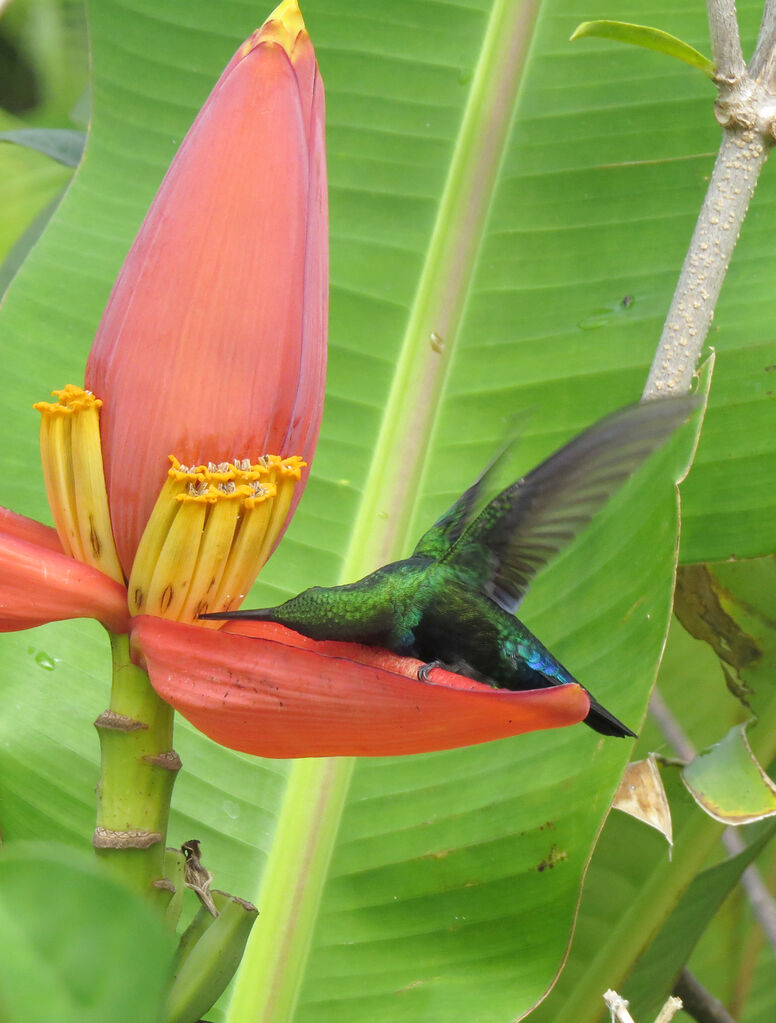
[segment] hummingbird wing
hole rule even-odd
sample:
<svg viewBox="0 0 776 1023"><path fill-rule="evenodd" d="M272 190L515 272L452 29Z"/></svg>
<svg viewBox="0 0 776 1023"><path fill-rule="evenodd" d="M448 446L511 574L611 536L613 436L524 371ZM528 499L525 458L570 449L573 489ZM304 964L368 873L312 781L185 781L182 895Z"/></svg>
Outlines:
<svg viewBox="0 0 776 1023"><path fill-rule="evenodd" d="M570 542L588 523L609 498L656 448L662 445L699 404L693 395L649 401L624 407L584 431L526 475L499 493L461 533L441 561L511 614L515 612L536 572Z"/></svg>
<svg viewBox="0 0 776 1023"><path fill-rule="evenodd" d="M428 557L438 560L444 556L453 544L457 541L474 517L474 512L482 491L487 488L488 481L506 454L514 444L515 437L512 433L473 483L421 537L412 553L411 557Z"/></svg>

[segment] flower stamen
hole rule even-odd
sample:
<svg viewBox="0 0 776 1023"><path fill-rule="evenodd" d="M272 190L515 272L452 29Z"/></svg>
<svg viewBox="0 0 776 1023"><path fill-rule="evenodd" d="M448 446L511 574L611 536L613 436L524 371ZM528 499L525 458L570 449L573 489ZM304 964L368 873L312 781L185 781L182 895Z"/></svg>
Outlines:
<svg viewBox="0 0 776 1023"><path fill-rule="evenodd" d="M41 455L48 498L58 535L65 551L71 556L103 572L122 584L124 580L113 538L105 483L99 427L99 410L103 404L92 393L74 385L68 385L61 390L51 392L59 401L35 403L34 408L41 412Z"/></svg>
<svg viewBox="0 0 776 1023"><path fill-rule="evenodd" d="M196 621L199 615L210 610L226 610L236 605L246 594L272 550L287 519L295 485L305 464L298 455L287 458L271 455L259 457L253 464L247 458L188 467L170 455L171 467L137 550L129 585L129 601L131 614L150 614L182 621Z"/></svg>

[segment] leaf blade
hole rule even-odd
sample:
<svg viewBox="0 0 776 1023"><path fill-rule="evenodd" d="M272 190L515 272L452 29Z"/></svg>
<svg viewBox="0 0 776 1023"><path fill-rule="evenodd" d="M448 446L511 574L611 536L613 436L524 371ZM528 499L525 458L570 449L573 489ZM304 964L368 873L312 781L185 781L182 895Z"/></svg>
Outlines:
<svg viewBox="0 0 776 1023"><path fill-rule="evenodd" d="M700 70L710 79L714 79L715 69L712 61L689 44L665 31L652 27L611 20L597 20L580 23L570 37L570 41L585 38L600 38L650 49L680 60Z"/></svg>
<svg viewBox="0 0 776 1023"><path fill-rule="evenodd" d="M45 129L23 128L0 132L0 141L8 142L41 152L64 166L76 167L80 161L86 137L84 132L68 129Z"/></svg>
<svg viewBox="0 0 776 1023"><path fill-rule="evenodd" d="M263 576L255 602L262 604L314 582L334 582L358 569L351 531L359 516L366 529L388 516L398 545L467 484L494 449L515 406L534 405L545 411L519 451L526 469L607 409L636 397L653 342L647 328L635 345L631 312L620 304L633 272L618 246L613 278L604 264L577 288L579 265L590 266L597 235L571 253L567 242L591 216L587 199L568 209L571 178L557 173L560 163L586 190L604 154L557 144L559 117L580 92L580 77L570 75L556 107L541 102L546 62L556 49L551 7L539 17L534 53L491 199L489 219L466 292L463 321L434 415L418 438L429 458L399 511L390 484L370 512L361 506L374 446L383 429L407 430L387 408L425 263L490 9L482 2L438 18L438 5L421 3L392 16L383 5L324 5L309 1L305 12L329 87L330 167L337 214L333 222L333 338L328 411L311 486L284 545ZM298 929L301 982L298 1018L364 1018L365 1011L412 1018L425 1007L442 1022L463 1004L487 1004L493 1020L509 1019L536 1000L551 981L567 941L582 873L627 750L593 745L591 734L581 730L566 740L536 740L414 760L355 764L330 861L321 855L311 908ZM27 349L14 363L7 421L56 374L77 378L112 278L180 134L236 43L254 27L255 11L235 1L165 25L152 2L94 2L96 84L93 147L57 221L21 275L3 313L9 349ZM667 617L675 539L671 495L656 496L657 476L631 492L528 597L526 619L593 687L637 718L642 716ZM227 755L182 725L177 742L187 768L178 782L173 834L189 839L192 820L212 850L224 887L250 896L260 886L268 859L292 848L281 835L281 818L302 807L299 782L288 788L291 765ZM31 825L23 824L23 804L39 780L17 771L15 827L44 827L49 818L70 837L88 831L96 767L88 721L104 701L97 630L92 674L85 678L79 642L89 627L8 638L13 707L21 702L20 680L33 673L40 722L55 709L74 716L65 736L37 736L45 749L47 793ZM13 427L4 492L16 507L46 515L31 467L37 460L32 416ZM66 821L53 796L65 773L62 757L73 770L77 822ZM619 308L596 336L577 325L596 301ZM17 718L8 717L8 738L31 749L34 724ZM546 808L567 801L570 778L582 806L561 823ZM56 641L57 687L34 659ZM531 911L549 902L554 908L541 935L530 930ZM384 466L396 483L403 467L387 445ZM362 965L370 978L370 992L355 990ZM381 935L391 950L386 970L380 968ZM465 899L469 914L455 914L457 899ZM529 781L542 772L549 778L544 788ZM608 150L624 159L620 138ZM293 841L315 841L313 828Z"/></svg>

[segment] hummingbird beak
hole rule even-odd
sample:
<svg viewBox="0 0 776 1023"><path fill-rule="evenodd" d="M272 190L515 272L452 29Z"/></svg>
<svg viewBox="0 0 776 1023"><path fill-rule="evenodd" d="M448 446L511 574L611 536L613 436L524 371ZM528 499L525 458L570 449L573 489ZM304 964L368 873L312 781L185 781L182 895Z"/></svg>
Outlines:
<svg viewBox="0 0 776 1023"><path fill-rule="evenodd" d="M270 608L266 609L250 609L227 612L224 611L220 612L207 613L198 615L198 620L215 620L244 619L262 621L272 621L274 618L274 609Z"/></svg>

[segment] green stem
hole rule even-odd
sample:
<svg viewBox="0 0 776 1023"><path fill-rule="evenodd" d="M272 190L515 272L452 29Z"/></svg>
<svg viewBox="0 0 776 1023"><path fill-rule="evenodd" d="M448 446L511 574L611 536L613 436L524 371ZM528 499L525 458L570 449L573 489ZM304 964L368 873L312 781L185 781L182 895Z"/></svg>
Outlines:
<svg viewBox="0 0 776 1023"><path fill-rule="evenodd" d="M101 747L101 772L98 788L97 825L93 839L98 856L105 859L132 887L157 898L162 906L170 899L170 885L164 879L164 854L171 795L180 760L172 748L173 711L154 691L145 672L130 661L128 636L111 634L113 677L110 706L96 721Z"/></svg>

